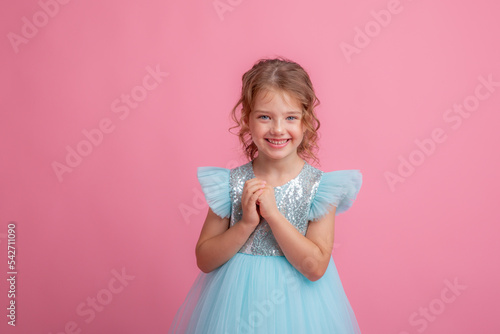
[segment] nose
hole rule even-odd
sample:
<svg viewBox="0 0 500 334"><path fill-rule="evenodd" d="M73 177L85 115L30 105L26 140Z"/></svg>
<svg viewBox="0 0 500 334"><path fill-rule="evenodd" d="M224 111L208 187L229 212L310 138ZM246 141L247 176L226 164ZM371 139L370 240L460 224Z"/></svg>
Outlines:
<svg viewBox="0 0 500 334"><path fill-rule="evenodd" d="M275 119L272 124L271 131L274 134L281 134L283 131L283 125L280 119Z"/></svg>

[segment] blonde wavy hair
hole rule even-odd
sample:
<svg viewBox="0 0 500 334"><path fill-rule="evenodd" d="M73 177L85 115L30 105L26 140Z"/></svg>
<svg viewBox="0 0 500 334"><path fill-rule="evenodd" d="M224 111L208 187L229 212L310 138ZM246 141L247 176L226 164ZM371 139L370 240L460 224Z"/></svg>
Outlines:
<svg viewBox="0 0 500 334"><path fill-rule="evenodd" d="M232 110L231 116L236 125L229 128L229 132L237 135L248 159L253 160L258 151L257 147L253 142L250 136L249 123L249 116L254 106L255 99L259 92L269 90L285 91L300 102L302 106L302 122L305 126L305 130L303 140L297 150L297 154L302 158L306 160L313 160L318 163L319 161L315 154L319 149L317 143L320 123L315 113L315 109L320 102L316 95L311 81L306 71L298 64L282 57L272 59L261 59L255 63L251 69L243 74L241 95L237 103ZM235 128L239 128L238 134L230 131ZM239 115L237 115L237 109L241 104L241 110Z"/></svg>

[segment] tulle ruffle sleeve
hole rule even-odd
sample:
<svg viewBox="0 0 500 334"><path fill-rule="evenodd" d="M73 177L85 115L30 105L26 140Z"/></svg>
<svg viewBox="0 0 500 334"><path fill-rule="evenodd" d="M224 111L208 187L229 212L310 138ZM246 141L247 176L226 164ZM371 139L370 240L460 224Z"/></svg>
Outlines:
<svg viewBox="0 0 500 334"><path fill-rule="evenodd" d="M340 170L338 171L327 172L323 173L315 196L311 205L308 217L308 220L316 220L327 214L331 210L333 206L337 208L335 215L346 211L351 207L361 187L362 181L362 173L358 170Z"/></svg>
<svg viewBox="0 0 500 334"><path fill-rule="evenodd" d="M198 167L197 172L197 176L206 200L209 206L215 214L222 218L229 218L231 213L230 187L229 183L230 173L229 169L218 167Z"/></svg>

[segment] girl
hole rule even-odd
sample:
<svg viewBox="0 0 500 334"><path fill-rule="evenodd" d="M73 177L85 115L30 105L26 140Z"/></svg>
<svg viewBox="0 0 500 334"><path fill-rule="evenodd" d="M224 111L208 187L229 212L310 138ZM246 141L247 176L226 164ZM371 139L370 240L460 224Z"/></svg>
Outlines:
<svg viewBox="0 0 500 334"><path fill-rule="evenodd" d="M237 334L244 333L322 334L343 333L360 333L354 313L346 296L332 257L335 215L350 208L361 187L362 176L359 170L344 170L324 172L310 165L306 160L317 160L315 154L319 125L314 109L319 103L308 75L300 65L284 58L260 60L243 75L241 97L231 113L239 129L239 138L250 162L232 169L213 167L198 167L198 179L210 207L196 247L197 265L201 271L174 319L169 333ZM236 114L241 104L241 113Z"/></svg>

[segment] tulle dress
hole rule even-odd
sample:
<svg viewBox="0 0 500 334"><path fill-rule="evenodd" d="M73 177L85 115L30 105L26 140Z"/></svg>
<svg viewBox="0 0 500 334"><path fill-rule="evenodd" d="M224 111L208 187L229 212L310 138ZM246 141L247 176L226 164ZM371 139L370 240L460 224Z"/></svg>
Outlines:
<svg viewBox="0 0 500 334"><path fill-rule="evenodd" d="M326 272L318 281L311 281L290 264L277 243L267 222L262 217L260 223L239 251L226 263L209 273L200 272L175 316L168 333L197 334L334 334L360 333L356 317L345 293L334 262L331 256ZM308 222L319 218L327 213L333 206L337 207L336 214L342 213L351 207L361 187L363 174L358 170L343 170L324 172L304 161L304 166L298 175L284 185L274 188L277 205L280 211L302 235L306 234ZM242 218L241 197L245 181L255 177L253 170L253 160L243 165L232 169L216 167L198 167L198 178L207 202L212 210L221 217L230 218L230 227Z"/></svg>

